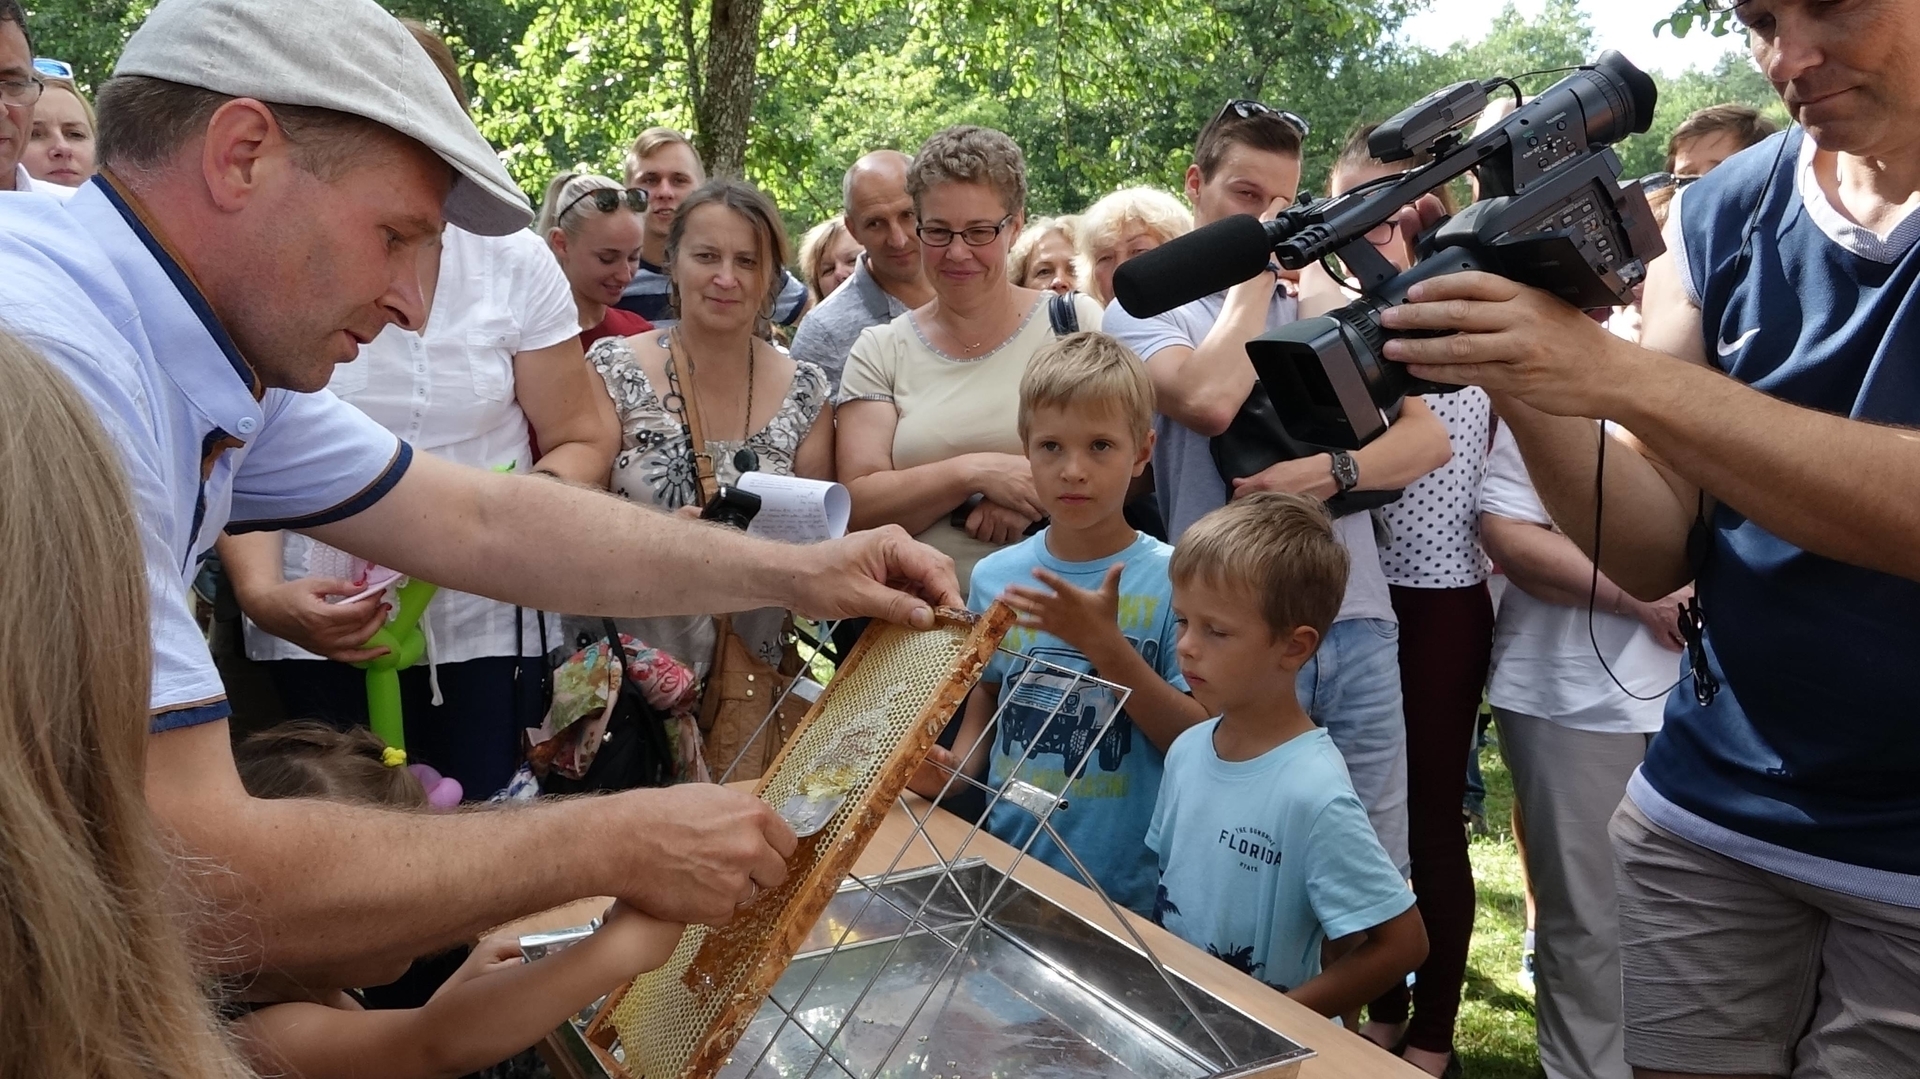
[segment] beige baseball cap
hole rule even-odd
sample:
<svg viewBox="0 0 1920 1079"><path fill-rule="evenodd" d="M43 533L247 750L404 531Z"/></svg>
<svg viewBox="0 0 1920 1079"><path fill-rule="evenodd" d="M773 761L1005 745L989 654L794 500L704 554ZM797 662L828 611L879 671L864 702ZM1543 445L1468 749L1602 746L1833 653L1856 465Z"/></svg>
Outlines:
<svg viewBox="0 0 1920 1079"><path fill-rule="evenodd" d="M145 76L269 103L323 108L367 118L421 142L455 170L455 182L443 208L449 223L479 235L507 235L528 225L532 209L491 147L459 105L438 69L408 31L374 0L161 0L126 44L113 74Z"/></svg>

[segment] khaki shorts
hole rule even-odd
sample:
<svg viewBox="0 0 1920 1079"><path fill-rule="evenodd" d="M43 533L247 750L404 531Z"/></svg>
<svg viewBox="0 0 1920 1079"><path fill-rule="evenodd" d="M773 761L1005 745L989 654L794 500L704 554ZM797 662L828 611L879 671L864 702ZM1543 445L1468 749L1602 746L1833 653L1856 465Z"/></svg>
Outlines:
<svg viewBox="0 0 1920 1079"><path fill-rule="evenodd" d="M1920 910L1880 903L1814 887L1719 855L1658 829L1630 800L1623 800L1610 823L1618 885L1627 1061L1638 1068L1687 1073L1867 1079L1920 1076Z"/></svg>

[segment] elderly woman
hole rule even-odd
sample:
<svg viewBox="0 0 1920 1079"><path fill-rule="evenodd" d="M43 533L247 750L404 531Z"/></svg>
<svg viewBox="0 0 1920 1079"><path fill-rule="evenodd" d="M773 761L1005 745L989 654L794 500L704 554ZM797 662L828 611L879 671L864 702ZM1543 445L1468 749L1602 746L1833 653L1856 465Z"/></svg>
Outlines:
<svg viewBox="0 0 1920 1079"><path fill-rule="evenodd" d="M33 120L26 149L21 161L33 179L68 187L78 187L94 174L95 168L95 120L92 106L70 77L43 74L37 74L44 85L43 93L33 107ZM36 73L42 72L39 66L50 62L36 60Z"/></svg>
<svg viewBox="0 0 1920 1079"><path fill-rule="evenodd" d="M852 275L863 248L847 229L844 216L837 216L816 225L806 233L800 244L798 258L801 277L808 287L811 305L815 305L832 293Z"/></svg>
<svg viewBox="0 0 1920 1079"><path fill-rule="evenodd" d="M599 341L586 356L612 398L622 434L611 487L621 497L666 511L692 511L714 495L697 478L695 454L710 458L715 483L732 484L747 470L831 480L835 426L826 414L830 387L825 373L814 364L796 361L755 333L780 294L789 250L778 210L762 192L738 180L716 179L695 190L681 205L669 229L664 252L672 308L679 320L670 329ZM619 620L620 629L665 650L703 675L711 665L716 637L714 618L701 615ZM733 615L732 630L765 663L779 662L784 611L771 609ZM570 638L577 628L598 636L599 619L568 620ZM694 446L696 425L702 445Z"/></svg>
<svg viewBox="0 0 1920 1079"><path fill-rule="evenodd" d="M1066 294L1078 288L1075 260L1081 218L1069 215L1055 218L1035 218L1014 242L1009 258L1009 276L1017 284L1034 289Z"/></svg>
<svg viewBox="0 0 1920 1079"><path fill-rule="evenodd" d="M1016 423L1019 383L1031 356L1055 336L1047 304L1055 295L1021 286L1008 277L1008 248L1023 226L1026 185L1022 152L1006 134L972 125L941 130L924 144L909 167L907 189L915 207L923 266L935 298L884 325L866 329L852 348L838 400L839 473L852 495L852 528L896 523L954 558L963 589L978 558L1018 539L1047 514L1036 495ZM1100 307L1081 295L1071 301L1079 329L1098 329Z"/></svg>
<svg viewBox="0 0 1920 1079"><path fill-rule="evenodd" d="M1079 282L1104 306L1113 298L1113 274L1120 264L1193 230L1192 214L1174 196L1150 187L1132 187L1113 192L1094 203L1080 218L1076 265Z"/></svg>
<svg viewBox="0 0 1920 1079"><path fill-rule="evenodd" d="M534 231L544 237L570 284L579 315L583 348L609 336L627 337L653 328L646 319L615 306L638 269L644 237L643 218L648 202L644 192L625 188L607 177L563 171L550 184Z"/></svg>

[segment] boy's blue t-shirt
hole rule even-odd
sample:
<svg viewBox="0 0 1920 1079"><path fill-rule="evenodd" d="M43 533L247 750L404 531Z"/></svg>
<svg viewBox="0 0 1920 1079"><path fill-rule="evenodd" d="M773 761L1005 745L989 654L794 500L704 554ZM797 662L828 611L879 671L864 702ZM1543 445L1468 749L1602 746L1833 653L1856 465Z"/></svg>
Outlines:
<svg viewBox="0 0 1920 1079"><path fill-rule="evenodd" d="M1354 790L1339 751L1324 728L1303 733L1250 761L1222 761L1212 746L1216 718L1183 732L1166 756L1164 781L1145 843L1158 854L1162 875L1151 915L1157 924L1282 992L1298 987L1321 972L1321 943L1384 923L1414 906L1415 897L1383 849Z"/></svg>
<svg viewBox="0 0 1920 1079"><path fill-rule="evenodd" d="M1083 776L1066 792L1070 808L1052 815L1051 822L1114 902L1144 914L1151 909L1159 870L1144 841L1161 780L1164 755L1141 734L1123 711L1097 743L1091 738L1116 705L1112 692L1097 684L1069 685L1071 679L1045 667L1025 665L1005 653L1013 652L1078 672L1097 673L1077 650L1052 634L1016 626L984 672L981 681L1000 684L1004 707L994 736L987 778L995 787L1014 777L1056 793L1063 789L1068 771L1086 755ZM1188 688L1178 669L1168 567L1173 548L1143 533L1113 558L1086 562L1065 562L1048 551L1044 531L978 562L971 578L970 609L983 611L1013 583L1044 588L1032 571L1044 567L1077 587L1097 591L1113 562L1124 564L1119 584L1119 626L1124 637L1158 674L1182 692ZM1001 803L990 813L986 827L997 837L1018 847L1027 840L1035 819L1021 808ZM1048 836L1036 838L1029 853L1077 880L1079 876ZM1014 770L1022 753L1065 694L1071 698L1025 764Z"/></svg>

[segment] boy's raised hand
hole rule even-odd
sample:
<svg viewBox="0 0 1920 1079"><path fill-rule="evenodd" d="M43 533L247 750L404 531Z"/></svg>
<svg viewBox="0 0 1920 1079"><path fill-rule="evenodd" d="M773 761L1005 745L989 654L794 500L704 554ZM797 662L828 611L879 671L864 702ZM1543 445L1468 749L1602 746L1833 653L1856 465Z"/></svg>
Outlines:
<svg viewBox="0 0 1920 1079"><path fill-rule="evenodd" d="M1048 569L1036 568L1032 575L1053 591L1022 585L1010 585L1001 598L1020 613L1022 626L1051 633L1091 658L1100 651L1100 645L1118 633L1119 583L1125 565L1115 562L1108 569L1098 591L1076 587Z"/></svg>

